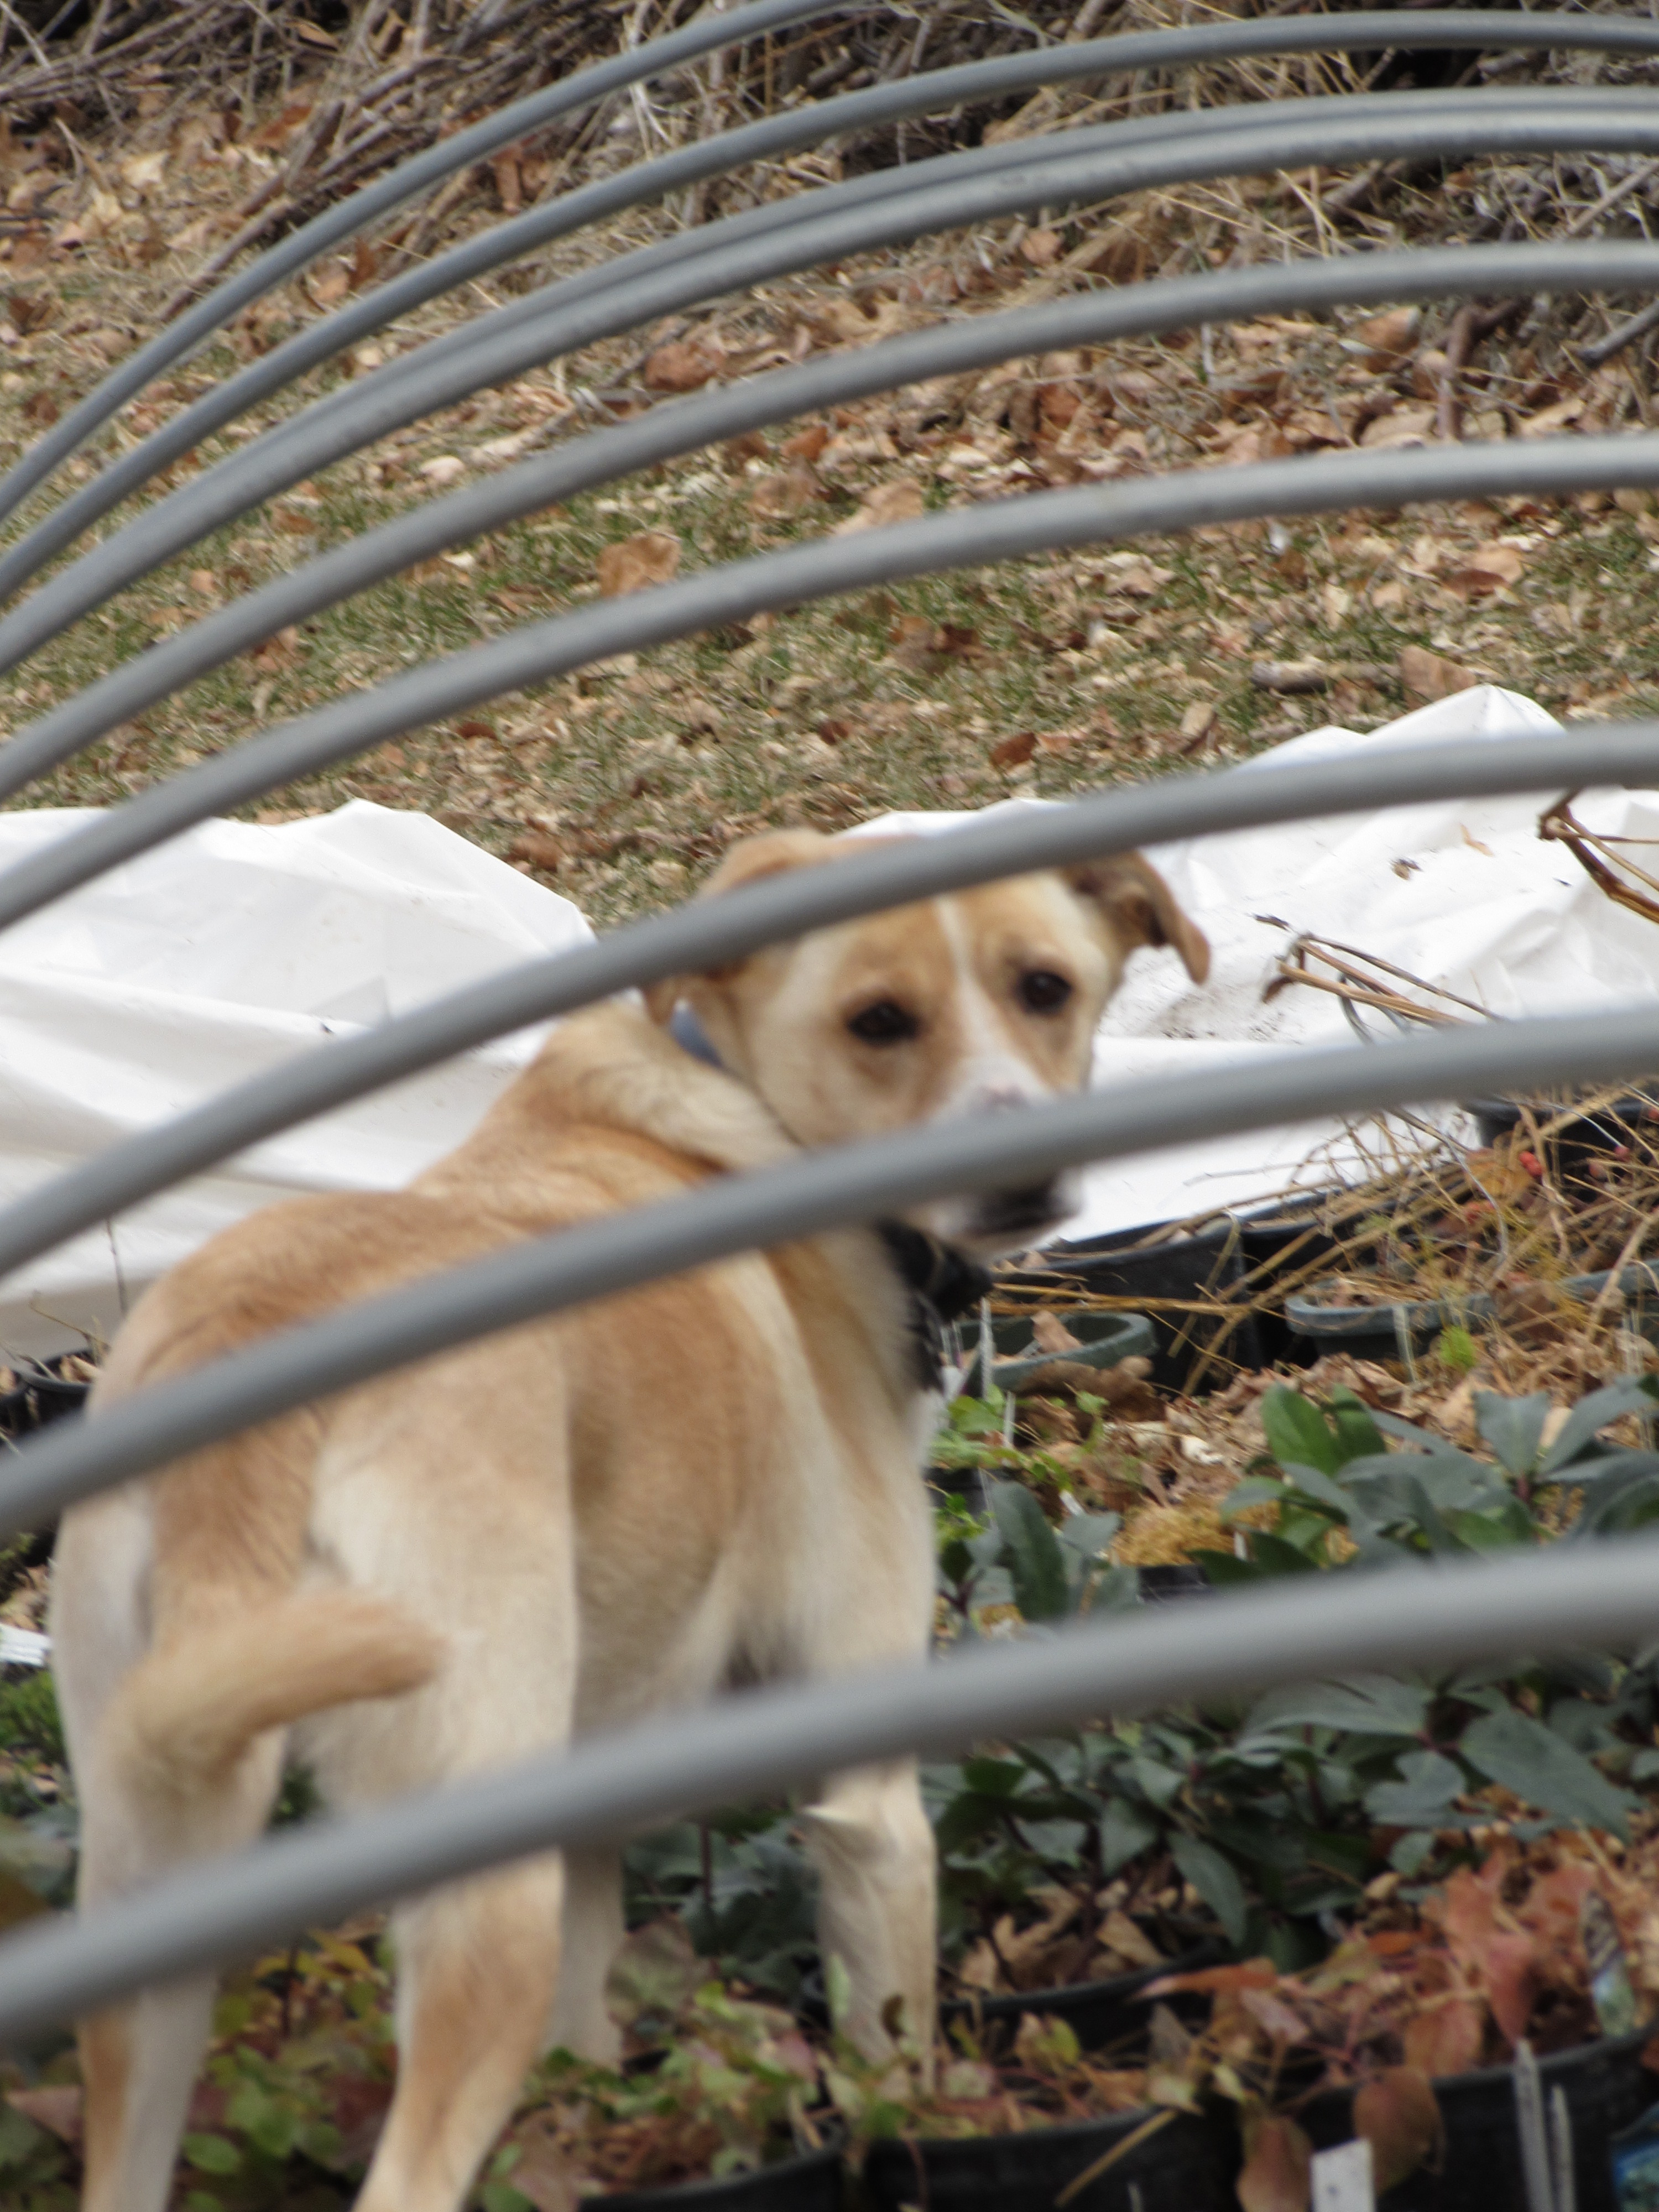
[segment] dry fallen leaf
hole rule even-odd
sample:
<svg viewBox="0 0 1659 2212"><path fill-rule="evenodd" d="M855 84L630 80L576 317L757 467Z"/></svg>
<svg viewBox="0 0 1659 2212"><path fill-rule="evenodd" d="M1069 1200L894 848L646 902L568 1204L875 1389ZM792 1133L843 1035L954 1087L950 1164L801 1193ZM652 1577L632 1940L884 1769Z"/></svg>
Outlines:
<svg viewBox="0 0 1659 2212"><path fill-rule="evenodd" d="M1048 1310L1039 1310L1031 1316L1033 1341L1037 1350L1048 1354L1056 1355L1080 1348L1081 1341Z"/></svg>
<svg viewBox="0 0 1659 2212"><path fill-rule="evenodd" d="M466 473L466 462L457 455L446 454L435 457L421 465L419 473L435 488L442 488L457 481Z"/></svg>
<svg viewBox="0 0 1659 2212"><path fill-rule="evenodd" d="M830 431L823 423L811 423L782 442L779 451L786 459L811 464L817 460L829 440Z"/></svg>
<svg viewBox="0 0 1659 2212"><path fill-rule="evenodd" d="M188 580L191 588L203 597L216 597L220 588L218 580L211 571L203 568L199 568L190 573Z"/></svg>
<svg viewBox="0 0 1659 2212"><path fill-rule="evenodd" d="M351 271L343 261L331 260L319 265L304 278L304 284L314 304L320 307L331 307L344 298L351 286Z"/></svg>
<svg viewBox="0 0 1659 2212"><path fill-rule="evenodd" d="M1158 1967L1166 1962L1139 1924L1119 1908L1108 1911L1097 1931L1097 1940L1132 1967Z"/></svg>
<svg viewBox="0 0 1659 2212"><path fill-rule="evenodd" d="M1244 2212L1307 2212L1311 2186L1311 2147L1304 2131L1288 2118L1263 2114L1245 2121L1247 2158L1236 2184L1237 2199Z"/></svg>
<svg viewBox="0 0 1659 2212"><path fill-rule="evenodd" d="M1059 257L1061 243L1060 234L1052 229L1042 228L1029 231L1022 240L1018 250L1022 258L1033 267L1048 267Z"/></svg>
<svg viewBox="0 0 1659 2212"><path fill-rule="evenodd" d="M1284 695L1297 695L1322 691L1330 686L1330 672L1322 663L1310 659L1294 661L1260 661L1251 664L1250 682L1257 688Z"/></svg>
<svg viewBox="0 0 1659 2212"><path fill-rule="evenodd" d="M1105 565L1109 573L1104 582L1107 592L1137 599L1149 599L1174 577L1174 570L1158 566L1139 554L1108 556Z"/></svg>
<svg viewBox="0 0 1659 2212"><path fill-rule="evenodd" d="M120 163L120 171L124 182L132 190L143 192L161 182L167 169L168 157L165 150L157 149L129 156Z"/></svg>
<svg viewBox="0 0 1659 2212"><path fill-rule="evenodd" d="M78 2085L52 2085L6 2091L4 2108L16 2111L77 2151L83 2141L83 2089Z"/></svg>
<svg viewBox="0 0 1659 2212"><path fill-rule="evenodd" d="M299 632L297 627L290 624L262 642L250 655L251 664L264 674L291 665L298 658Z"/></svg>
<svg viewBox="0 0 1659 2212"><path fill-rule="evenodd" d="M1358 325L1354 336L1368 349L1364 365L1375 368L1384 368L1414 345L1421 319L1420 309L1413 307L1398 308L1369 319Z"/></svg>
<svg viewBox="0 0 1659 2212"><path fill-rule="evenodd" d="M1427 443L1436 429L1437 407L1431 405L1414 407L1396 407L1373 419L1360 434L1359 445L1370 449Z"/></svg>
<svg viewBox="0 0 1659 2212"><path fill-rule="evenodd" d="M1442 2115L1428 2075L1416 2066L1389 2067L1379 2077L1361 2086L1353 2100L1354 2132L1371 2143L1376 2191L1384 2192L1437 2157L1443 2136Z"/></svg>
<svg viewBox="0 0 1659 2212"><path fill-rule="evenodd" d="M1516 548L1498 543L1475 547L1464 565L1444 578L1449 588L1465 597L1487 596L1518 580L1524 569L1523 556Z"/></svg>
<svg viewBox="0 0 1659 2212"><path fill-rule="evenodd" d="M548 872L556 872L566 856L564 847L557 838L544 831L534 830L520 835L508 847L508 859L523 860Z"/></svg>
<svg viewBox="0 0 1659 2212"><path fill-rule="evenodd" d="M786 470L757 479L750 495L749 505L750 514L757 520L788 519L798 515L820 495L821 487L811 466L799 461Z"/></svg>
<svg viewBox="0 0 1659 2212"><path fill-rule="evenodd" d="M1398 666L1401 681L1408 696L1423 702L1432 702L1458 691L1474 687L1482 680L1474 672L1422 647L1408 646L1400 654Z"/></svg>
<svg viewBox="0 0 1659 2212"><path fill-rule="evenodd" d="M716 340L708 337L697 337L671 342L653 350L644 364L643 380L648 389L682 392L698 388L716 376L724 364L725 354Z"/></svg>
<svg viewBox="0 0 1659 2212"><path fill-rule="evenodd" d="M1030 761L1036 750L1036 738L1035 732L1025 731L1010 735L990 748L988 757L992 766L1006 771Z"/></svg>
<svg viewBox="0 0 1659 2212"><path fill-rule="evenodd" d="M649 531L606 546L599 556L597 574L602 596L620 596L647 586L666 582L676 574L682 549L677 537L666 532Z"/></svg>
<svg viewBox="0 0 1659 2212"><path fill-rule="evenodd" d="M889 632L890 649L888 658L896 665L915 670L926 668L938 649L938 628L929 617L911 615L902 616Z"/></svg>
<svg viewBox="0 0 1659 2212"><path fill-rule="evenodd" d="M1195 702L1184 711L1180 726L1181 745L1179 749L1183 754L1196 750L1211 738L1217 727L1218 714L1215 705L1210 702Z"/></svg>
<svg viewBox="0 0 1659 2212"><path fill-rule="evenodd" d="M856 512L835 526L834 535L848 535L869 528L917 519L924 513L925 501L921 485L913 478L902 477L880 484L868 494Z"/></svg>

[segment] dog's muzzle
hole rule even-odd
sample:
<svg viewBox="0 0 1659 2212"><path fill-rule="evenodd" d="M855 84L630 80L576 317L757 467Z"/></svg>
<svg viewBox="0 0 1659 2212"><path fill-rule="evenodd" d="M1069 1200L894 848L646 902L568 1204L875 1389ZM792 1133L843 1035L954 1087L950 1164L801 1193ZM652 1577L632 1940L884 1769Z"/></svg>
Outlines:
<svg viewBox="0 0 1659 2212"><path fill-rule="evenodd" d="M979 1201L971 1221L971 1233L976 1237L1000 1239L1045 1234L1059 1225L1075 1207L1075 1199L1068 1188L1070 1178L1054 1176L1041 1183L1017 1190L989 1194Z"/></svg>

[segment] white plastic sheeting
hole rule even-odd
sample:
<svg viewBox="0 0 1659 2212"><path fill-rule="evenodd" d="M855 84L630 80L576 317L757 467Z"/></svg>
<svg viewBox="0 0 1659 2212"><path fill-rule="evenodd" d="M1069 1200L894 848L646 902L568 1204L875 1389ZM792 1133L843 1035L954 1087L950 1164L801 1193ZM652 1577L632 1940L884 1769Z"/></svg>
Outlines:
<svg viewBox="0 0 1659 2212"><path fill-rule="evenodd" d="M576 907L425 817L356 801L329 815L271 826L214 821L112 872L9 932L0 942L0 1204L118 1141L312 1048L536 956L572 946L592 933ZM47 1354L108 1339L137 1291L218 1230L272 1200L301 1192L396 1187L460 1140L533 1049L538 1032L522 1032L286 1133L34 1261L0 1286L0 1352ZM82 811L0 812L0 868L89 819Z"/></svg>
<svg viewBox="0 0 1659 2212"><path fill-rule="evenodd" d="M592 933L575 907L427 818L356 802L331 815L272 827L211 822L62 901L0 939L0 1200L303 1049ZM1277 957L1302 931L1362 949L1502 1016L1659 998L1659 929L1609 902L1560 844L1540 842L1532 799L1412 806L1205 839L1152 854L1212 945L1211 979L1195 988L1171 955L1138 954L1097 1043L1097 1084L1172 1074L1224 1082L1226 1064L1300 1044L1353 1040L1339 1002L1299 986L1262 1001ZM108 1338L137 1291L187 1251L257 1206L293 1192L395 1187L461 1139L535 1046L526 1031L293 1131L32 1264L0 1289L0 1352L47 1353ZM1171 1150L1092 1170L1072 1237L1178 1218L1353 1173L1358 1155L1340 1127L1312 1125ZM1483 686L1364 734L1327 727L1295 738L1251 763L1249 772L1352 748L1511 735L1558 726L1531 701ZM1597 793L1575 802L1579 820L1604 832L1659 838L1659 793ZM83 814L0 812L0 867L78 824ZM938 813L886 816L864 828L933 832L967 817Z"/></svg>
<svg viewBox="0 0 1659 2212"><path fill-rule="evenodd" d="M1611 902L1561 844L1538 838L1540 801L1528 798L1431 804L1271 827L1158 848L1149 854L1212 945L1212 971L1205 986L1193 986L1172 953L1138 953L1098 1036L1094 1073L1097 1085L1187 1073L1195 1082L1224 1082L1225 1065L1295 1046L1356 1042L1339 1000L1297 985L1263 1003L1277 959L1303 932L1375 955L1499 1017L1570 1011L1659 997L1659 928ZM1359 1158L1340 1127L1322 1123L1179 1147L1091 1171L1084 1209L1065 1232L1073 1238L1257 1202L1292 1185L1313 1188L1359 1171ZM1249 773L1357 749L1547 732L1560 726L1531 700L1485 685L1458 694L1365 733L1325 726L1287 741L1249 763ZM1604 833L1659 839L1659 792L1581 793L1573 808L1582 823ZM933 830L964 817L890 814L868 828ZM1362 1016L1378 1036L1390 1033L1384 1015Z"/></svg>

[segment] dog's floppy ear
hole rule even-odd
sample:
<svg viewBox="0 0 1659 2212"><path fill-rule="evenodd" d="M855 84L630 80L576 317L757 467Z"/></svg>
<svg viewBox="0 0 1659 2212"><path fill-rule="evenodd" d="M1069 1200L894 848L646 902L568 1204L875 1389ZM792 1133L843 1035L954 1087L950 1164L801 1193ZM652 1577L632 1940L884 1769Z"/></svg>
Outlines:
<svg viewBox="0 0 1659 2212"><path fill-rule="evenodd" d="M1179 906L1164 879L1139 852L1132 852L1102 860L1079 864L1062 872L1074 891L1093 901L1121 934L1127 945L1170 946L1177 951L1190 977L1198 983L1206 980L1209 972L1210 950L1207 940Z"/></svg>
<svg viewBox="0 0 1659 2212"><path fill-rule="evenodd" d="M787 830L763 833L741 840L732 847L697 895L701 897L718 896L761 878L802 866L817 865L834 856L831 839L809 830ZM668 1024L683 992L684 978L670 976L646 988L643 994L648 1014L659 1024Z"/></svg>

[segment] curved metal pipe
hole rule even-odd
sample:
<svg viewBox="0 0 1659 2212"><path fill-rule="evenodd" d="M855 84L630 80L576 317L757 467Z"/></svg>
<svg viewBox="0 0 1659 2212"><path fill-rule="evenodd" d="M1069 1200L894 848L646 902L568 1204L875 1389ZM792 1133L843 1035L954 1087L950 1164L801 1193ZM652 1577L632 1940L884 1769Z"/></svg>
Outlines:
<svg viewBox="0 0 1659 2212"><path fill-rule="evenodd" d="M1398 19L1376 9L1344 16L1211 24L1053 46L924 74L775 116L674 152L538 206L398 276L296 335L191 404L53 509L24 539L0 556L0 599L7 598L93 523L202 441L308 371L429 301L553 240L647 200L845 132L1060 82L1261 53L1360 51L1370 38L1384 47L1397 41ZM1510 50L1575 47L1637 54L1659 52L1659 26L1599 17L1493 15L1480 43ZM1468 46L1471 33L1468 14L1449 10L1422 13L1410 27L1413 46ZM0 517L10 511L0 486Z"/></svg>
<svg viewBox="0 0 1659 2212"><path fill-rule="evenodd" d="M1182 1076L918 1129L834 1151L803 1155L775 1169L714 1179L688 1195L531 1240L329 1315L127 1399L95 1420L59 1424L13 1451L0 1475L0 1534L39 1525L74 1501L277 1414L450 1347L750 1249L770 1247L966 1190L1028 1188L1074 1164L1290 1122L1502 1091L1526 1084L1627 1079L1659 1066L1659 1004L1586 1016L1510 1022L1377 1047L1288 1053L1200 1086Z"/></svg>
<svg viewBox="0 0 1659 2212"><path fill-rule="evenodd" d="M1321 456L1031 495L925 516L913 522L786 547L520 629L481 647L422 665L266 732L148 790L0 873L0 929L8 927L119 862L190 827L395 737L502 695L630 650L878 583L1050 550L1269 514L1321 513L1355 504L1391 507L1415 501L1659 485L1659 435L1641 434L1398 451L1344 450Z"/></svg>
<svg viewBox="0 0 1659 2212"><path fill-rule="evenodd" d="M432 185L580 106L701 56L803 18L842 12L849 0L751 0L751 4L728 14L708 13L679 31L575 73L453 135L329 208L188 309L125 361L30 449L0 483L0 522L8 517L64 459L152 380L250 304L332 246Z"/></svg>
<svg viewBox="0 0 1659 2212"><path fill-rule="evenodd" d="M598 1739L443 1792L402 1800L365 1814L287 1830L238 1857L192 1865L187 1873L86 1917L33 1923L0 1943L0 2042L20 2043L144 1986L258 1953L354 1912L545 1848L612 1843L653 1825L913 1752L953 1758L976 1742L1000 1741L1361 1670L1446 1673L1483 1658L1634 1645L1652 1638L1659 1615L1659 1547L1646 1534L1492 1560L1314 1576L1050 1632L1018 1644L985 1643L926 1668L890 1668L815 1685L757 1691Z"/></svg>
<svg viewBox="0 0 1659 2212"><path fill-rule="evenodd" d="M1000 145L912 167L888 188L889 171L822 192L810 220L791 201L742 215L710 228L697 248L653 249L558 288L562 303L525 318L523 301L336 393L152 507L53 578L0 623L0 673L13 667L77 617L212 529L378 437L574 348L613 336L664 314L822 262L1048 205L1076 204L1133 190L1312 161L1488 152L1650 151L1659 145L1659 121L1644 94L1536 88L1468 99L1435 93L1392 94L1368 100L1300 101L1109 125L1071 134L1067 149L1039 156Z"/></svg>
<svg viewBox="0 0 1659 2212"><path fill-rule="evenodd" d="M354 538L149 647L18 732L0 750L0 798L9 795L147 708L269 637L453 545L653 465L746 431L933 377L956 374L1016 357L1294 309L1543 290L1659 289L1659 243L1574 241L1557 244L1449 247L1230 270L1065 298L1031 309L969 318L717 389L587 434Z"/></svg>

